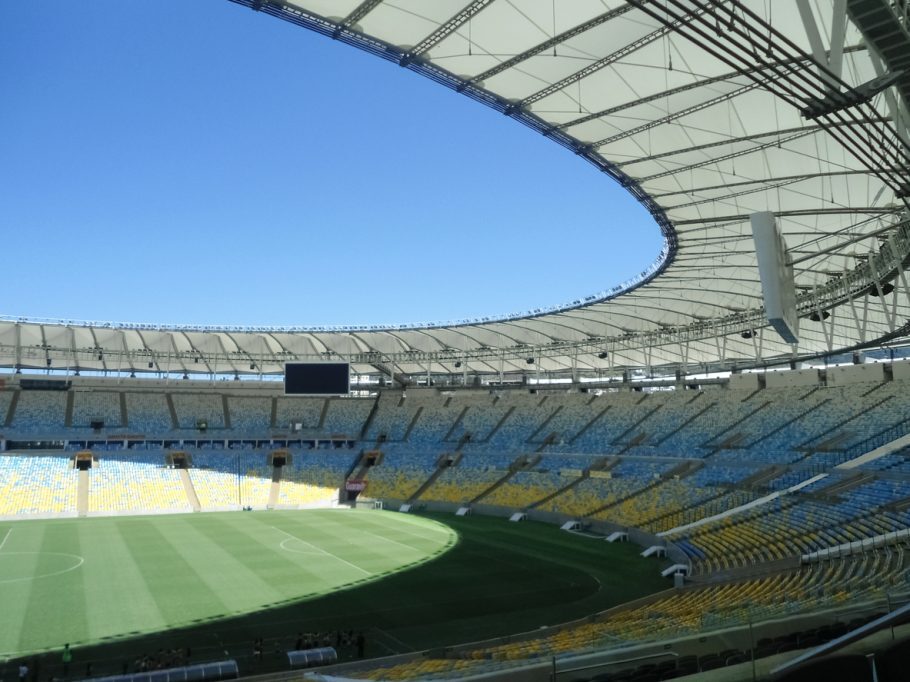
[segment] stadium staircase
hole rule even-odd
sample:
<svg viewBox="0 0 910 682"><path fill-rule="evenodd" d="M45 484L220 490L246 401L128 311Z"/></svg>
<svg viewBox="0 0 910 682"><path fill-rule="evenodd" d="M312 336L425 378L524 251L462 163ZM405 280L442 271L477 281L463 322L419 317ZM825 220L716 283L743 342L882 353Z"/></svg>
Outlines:
<svg viewBox="0 0 910 682"><path fill-rule="evenodd" d="M718 494L710 497L701 499L683 507L649 519L644 523L649 527L659 527L663 522L667 521L673 526L680 526L687 522L687 514L696 509L699 513L698 518L703 518L704 514L710 513L712 503L728 495L729 491L725 489L719 489Z"/></svg>
<svg viewBox="0 0 910 682"><path fill-rule="evenodd" d="M662 405L659 405L647 411L644 416L636 421L612 441L612 446L622 446L624 451L634 446L642 443L647 437L645 433L641 432L630 438L630 435L634 433L662 407Z"/></svg>
<svg viewBox="0 0 910 682"><path fill-rule="evenodd" d="M519 471L532 469L542 458L540 455L530 456L522 455L511 464L507 472L479 495L472 499L469 503L471 505L477 504L484 498L508 481Z"/></svg>
<svg viewBox="0 0 910 682"><path fill-rule="evenodd" d="M819 385L812 388L805 394L801 396L798 400L802 402L823 388Z"/></svg>
<svg viewBox="0 0 910 682"><path fill-rule="evenodd" d="M868 390L861 394L861 398L866 398L871 394L884 388L889 386L889 382L881 382L875 384Z"/></svg>
<svg viewBox="0 0 910 682"><path fill-rule="evenodd" d="M279 498L282 473L282 467L273 466L272 479L269 496L267 503L267 509L273 509L277 506Z"/></svg>
<svg viewBox="0 0 910 682"><path fill-rule="evenodd" d="M722 441L709 447L712 455L723 450L728 450L743 449L746 438L746 434L742 432L738 432L729 436Z"/></svg>
<svg viewBox="0 0 910 682"><path fill-rule="evenodd" d="M516 408L515 406L511 406L493 428L481 442L488 442L500 429L503 425L511 416L515 412Z"/></svg>
<svg viewBox="0 0 910 682"><path fill-rule="evenodd" d="M271 429L276 429L278 409L278 401L277 397L272 397L270 401L270 414L269 423Z"/></svg>
<svg viewBox="0 0 910 682"><path fill-rule="evenodd" d="M352 479L357 480L361 480L365 478L370 467L366 456L367 450L361 450L360 454L350 469L345 477L345 480ZM381 460L381 455L380 454L379 460L375 464L379 464Z"/></svg>
<svg viewBox="0 0 910 682"><path fill-rule="evenodd" d="M591 469L603 472L610 471L620 464L621 460L618 456L608 456L596 463L599 466L592 466Z"/></svg>
<svg viewBox="0 0 910 682"><path fill-rule="evenodd" d="M653 489L667 481L676 478L683 478L693 473L704 466L704 462L688 460L683 462L664 473L658 478L645 486L634 491L630 494L595 508L585 513L582 517L590 517L617 506L630 499Z"/></svg>
<svg viewBox="0 0 910 682"><path fill-rule="evenodd" d="M841 470L855 468L890 454L897 453L910 447L910 419L907 419L891 426L859 443L855 444L846 450L845 455L850 459L834 468Z"/></svg>
<svg viewBox="0 0 910 682"><path fill-rule="evenodd" d="M744 403L747 402L757 395L759 395L764 389L760 387L750 393L744 398L740 402Z"/></svg>
<svg viewBox="0 0 910 682"><path fill-rule="evenodd" d="M354 473L358 470L363 460L366 450L362 448L357 458L355 458L351 465L345 473L343 480L347 480L353 478L355 478ZM373 449L378 449L380 441L377 441L376 448Z"/></svg>
<svg viewBox="0 0 910 682"><path fill-rule="evenodd" d="M425 407L421 406L416 410L414 415L407 427L402 437L402 441L407 442L409 438L411 433L415 427Z"/></svg>
<svg viewBox="0 0 910 682"><path fill-rule="evenodd" d="M327 399L323 401L323 405L321 411L317 428L321 431L323 430L326 417L329 407L329 402Z"/></svg>
<svg viewBox="0 0 910 682"><path fill-rule="evenodd" d="M589 471L583 471L580 476L546 496L529 505L527 509L534 509L546 503L556 497L575 487L583 481L590 477Z"/></svg>
<svg viewBox="0 0 910 682"><path fill-rule="evenodd" d="M586 432L596 423L603 418L604 415L610 410L612 406L607 406L599 412L586 423L582 427L578 432L568 440L569 445L573 444L574 442Z"/></svg>
<svg viewBox="0 0 910 682"><path fill-rule="evenodd" d="M821 452L843 452L846 450L845 445L849 441L853 434L852 432L842 431L813 445L807 445L812 442L812 439L794 449L807 454Z"/></svg>
<svg viewBox="0 0 910 682"><path fill-rule="evenodd" d="M121 428L128 428L129 424L128 416L128 412L125 392L119 392L118 401L119 399L119 409L121 421Z"/></svg>
<svg viewBox="0 0 910 682"><path fill-rule="evenodd" d="M379 400L377 399L373 401L371 408L358 436L360 441L364 441L377 413L379 406Z"/></svg>
<svg viewBox="0 0 910 682"><path fill-rule="evenodd" d="M760 488L765 484L781 475L787 471L787 467L780 465L772 465L772 466L762 469L751 475L735 483L734 487L739 489L754 490Z"/></svg>
<svg viewBox="0 0 910 682"><path fill-rule="evenodd" d="M746 449L750 449L761 444L761 442L772 437L783 431L792 427L792 425L804 419L830 402L830 399L826 399L812 406L805 411L780 425L768 432L761 434L754 440L743 446ZM799 400L803 400L816 390L815 388Z"/></svg>
<svg viewBox="0 0 910 682"><path fill-rule="evenodd" d="M576 486L586 479L590 477L590 471L593 470L604 472L608 471L618 465L621 460L617 455L603 458L586 470L578 477L560 488L530 505L528 508L532 509L544 504Z"/></svg>
<svg viewBox="0 0 910 682"><path fill-rule="evenodd" d="M189 502L190 506L195 513L201 511L201 506L187 469L179 469L178 472Z"/></svg>
<svg viewBox="0 0 910 682"><path fill-rule="evenodd" d="M883 506L882 509L887 511L902 512L907 511L910 507L910 497L905 497Z"/></svg>
<svg viewBox="0 0 910 682"><path fill-rule="evenodd" d="M544 451L548 446L555 444L558 440L558 436L557 432L551 432L540 444L535 451L535 453L539 453Z"/></svg>
<svg viewBox="0 0 910 682"><path fill-rule="evenodd" d="M68 391L66 397L64 420L64 428L71 428L73 425L74 399L75 395L73 391Z"/></svg>
<svg viewBox="0 0 910 682"><path fill-rule="evenodd" d="M675 478L684 478L694 473L705 466L705 463L701 460L686 460L665 473L661 474L660 478L662 481L667 480L671 480Z"/></svg>
<svg viewBox="0 0 910 682"><path fill-rule="evenodd" d="M564 406L560 405L545 419L540 424L536 430L529 436L526 442L530 444L539 443L536 439L539 434L544 433L551 421L563 410ZM543 399L546 400L547 396ZM555 435L551 433L550 435Z"/></svg>
<svg viewBox="0 0 910 682"><path fill-rule="evenodd" d="M451 466L445 466L449 459L448 453L443 453L437 462L437 466L425 482L421 484L418 488L406 501L408 503L413 503L420 498L423 493L432 486L442 473L452 466L457 466L461 461L463 457L463 453L459 450L452 455L452 462ZM459 449L464 441L464 436L459 444Z"/></svg>
<svg viewBox="0 0 910 682"><path fill-rule="evenodd" d="M660 445L670 438L701 418L704 414L713 408L719 403L716 402L710 402L710 403L685 420L675 428L670 431L657 441L656 441L655 445ZM702 395L699 391L698 395Z"/></svg>
<svg viewBox="0 0 910 682"><path fill-rule="evenodd" d="M858 471L846 477L840 481L827 486L821 491L810 495L817 498L829 500L840 496L844 493L875 480L876 476L872 472Z"/></svg>
<svg viewBox="0 0 910 682"><path fill-rule="evenodd" d="M463 407L451 426L445 434L442 440L444 442L450 442L453 436L453 435L461 424L465 416L469 409L469 406ZM448 404L449 400L445 403Z"/></svg>
<svg viewBox="0 0 910 682"><path fill-rule="evenodd" d="M625 443L619 445L621 446L616 455L622 455L638 445L641 445L647 442L649 435L648 431L641 431L631 438Z"/></svg>
<svg viewBox="0 0 910 682"><path fill-rule="evenodd" d="M731 434L733 438L740 437L742 435L734 430L758 413L772 405L771 401L766 401L761 404L733 423L729 425L711 437L706 440L702 447L707 448L717 448L722 446L716 442L727 434ZM726 442L730 442L729 437Z"/></svg>
<svg viewBox="0 0 910 682"><path fill-rule="evenodd" d="M11 427L19 400L20 394L21 391L17 390L12 392L10 403L5 416L4 425L5 429Z"/></svg>
<svg viewBox="0 0 910 682"><path fill-rule="evenodd" d="M839 423L829 431L809 439L793 449L797 451L814 452L837 451L839 446L851 438L853 433L845 429L848 425L862 419L871 411L892 400L892 396L888 396L867 406L844 421ZM846 452L846 448L839 449Z"/></svg>
<svg viewBox="0 0 910 682"><path fill-rule="evenodd" d="M172 394L169 392L165 393L166 402L170 416L173 430L176 430L180 428L179 420L173 400Z"/></svg>
<svg viewBox="0 0 910 682"><path fill-rule="evenodd" d="M689 578L692 584L690 587L696 587L707 584L718 584L743 581L763 578L792 571L798 570L801 565L800 555L796 553L789 556L778 558L769 558L758 563L754 563L738 566L722 567L716 568L709 573L695 572Z"/></svg>
<svg viewBox="0 0 910 682"><path fill-rule="evenodd" d="M77 513L79 517L86 517L88 512L89 488L89 472L85 470L78 471L77 494Z"/></svg>
<svg viewBox="0 0 910 682"><path fill-rule="evenodd" d="M223 419L224 429L232 429L230 408L229 407L228 398L227 394L222 394L221 398L222 402Z"/></svg>

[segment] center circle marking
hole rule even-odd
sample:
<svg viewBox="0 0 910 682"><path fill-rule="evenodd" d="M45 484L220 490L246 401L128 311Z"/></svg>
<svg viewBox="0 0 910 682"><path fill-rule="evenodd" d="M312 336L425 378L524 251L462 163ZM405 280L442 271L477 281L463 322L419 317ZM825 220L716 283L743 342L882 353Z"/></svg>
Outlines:
<svg viewBox="0 0 910 682"><path fill-rule="evenodd" d="M36 580L61 575L77 569L82 566L85 560L82 556L73 554L57 552L25 552L5 551L0 553L0 584L5 584ZM70 561L71 565L62 569L34 575L10 578L3 578L4 572L4 559L8 557L25 556L38 556L43 555L62 557L67 557Z"/></svg>

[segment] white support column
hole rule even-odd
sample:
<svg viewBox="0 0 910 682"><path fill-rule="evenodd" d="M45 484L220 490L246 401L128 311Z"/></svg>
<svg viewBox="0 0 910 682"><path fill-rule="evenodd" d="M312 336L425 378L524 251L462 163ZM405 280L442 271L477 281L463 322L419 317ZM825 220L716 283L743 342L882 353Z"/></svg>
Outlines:
<svg viewBox="0 0 910 682"><path fill-rule="evenodd" d="M909 305L910 303L910 286L908 283L905 270L898 268L898 277L895 286L895 291L893 292L894 298L894 305L896 309L896 306L902 292L905 297L905 299Z"/></svg>
<svg viewBox="0 0 910 682"><path fill-rule="evenodd" d="M889 331L893 332L895 329L895 322L894 317L889 309L883 294L880 282L877 279L874 283L874 287L878 295L877 297L881 306L888 325Z"/></svg>
<svg viewBox="0 0 910 682"><path fill-rule="evenodd" d="M839 38L840 45L836 48L838 52L836 69L826 49L811 5L809 0L796 0L797 7L811 47L813 59L820 65L832 71L839 77L841 71L845 26L838 28L838 24L846 21L846 0L835 0L832 7L832 56L835 49L834 44L835 39ZM823 69L819 68L819 76L828 83L832 89L837 89L837 83Z"/></svg>
<svg viewBox="0 0 910 682"><path fill-rule="evenodd" d="M856 330L857 336L860 343L865 343L866 339L866 326L860 322L856 309L855 299L849 298L848 303Z"/></svg>
<svg viewBox="0 0 910 682"><path fill-rule="evenodd" d="M831 42L828 63L829 69L838 77L842 77L843 63L843 55L847 18L847 0L834 0L832 9L831 28Z"/></svg>
<svg viewBox="0 0 910 682"><path fill-rule="evenodd" d="M73 328L69 328L70 352L72 360L72 364L74 367L78 367L78 362L75 339L75 332ZM70 360L68 357L66 364L66 373L69 374ZM93 331L91 334L93 339L95 338ZM97 341L95 341L95 345L97 346ZM95 353L94 349L91 353Z"/></svg>
<svg viewBox="0 0 910 682"><path fill-rule="evenodd" d="M820 309L815 310L819 317L819 323L821 326L826 348L829 353L833 352L834 334L834 327L835 309L831 308L828 320L825 319L825 312Z"/></svg>
<svg viewBox="0 0 910 682"><path fill-rule="evenodd" d="M14 327L15 345L15 361L16 369L18 369L21 364L21 324L16 323Z"/></svg>

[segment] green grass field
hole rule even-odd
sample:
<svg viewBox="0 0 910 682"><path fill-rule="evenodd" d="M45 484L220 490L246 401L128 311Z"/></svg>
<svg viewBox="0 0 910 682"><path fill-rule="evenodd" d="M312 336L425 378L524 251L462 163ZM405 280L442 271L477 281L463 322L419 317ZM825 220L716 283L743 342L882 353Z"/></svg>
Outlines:
<svg viewBox="0 0 910 682"><path fill-rule="evenodd" d="M379 656L514 633L576 618L667 587L654 561L641 559L633 545L615 545L562 532L553 526L479 517L420 516L374 511L328 510L321 511L232 513L0 522L0 657L3 679L13 679L13 660L44 651L52 652L36 659L44 672L53 672L61 645L68 641L77 650L73 671L92 660L94 675L120 671L122 663L163 647L192 646L194 661L236 658L246 672L286 668L286 659L278 651L290 649L298 631L363 630L367 635L367 656ZM268 652L263 662L251 661L252 640L266 637Z"/></svg>

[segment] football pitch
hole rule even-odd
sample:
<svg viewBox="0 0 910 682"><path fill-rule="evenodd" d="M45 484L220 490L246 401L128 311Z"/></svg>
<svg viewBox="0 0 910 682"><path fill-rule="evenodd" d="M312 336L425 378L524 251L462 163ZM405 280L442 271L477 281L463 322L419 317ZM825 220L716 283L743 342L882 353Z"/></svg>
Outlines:
<svg viewBox="0 0 910 682"><path fill-rule="evenodd" d="M76 650L75 667L93 661L93 675L116 672L140 654L162 648L192 646L194 661L236 658L245 672L287 668L282 652L292 647L297 633L357 629L367 634L367 656L380 656L507 634L573 619L667 587L654 561L639 558L635 545L615 545L559 531L553 526L479 517L423 516L366 510L315 510L223 513L0 522L0 664L46 652L44 670L52 671L65 642ZM267 656L254 663L250 655L254 638L266 638Z"/></svg>

